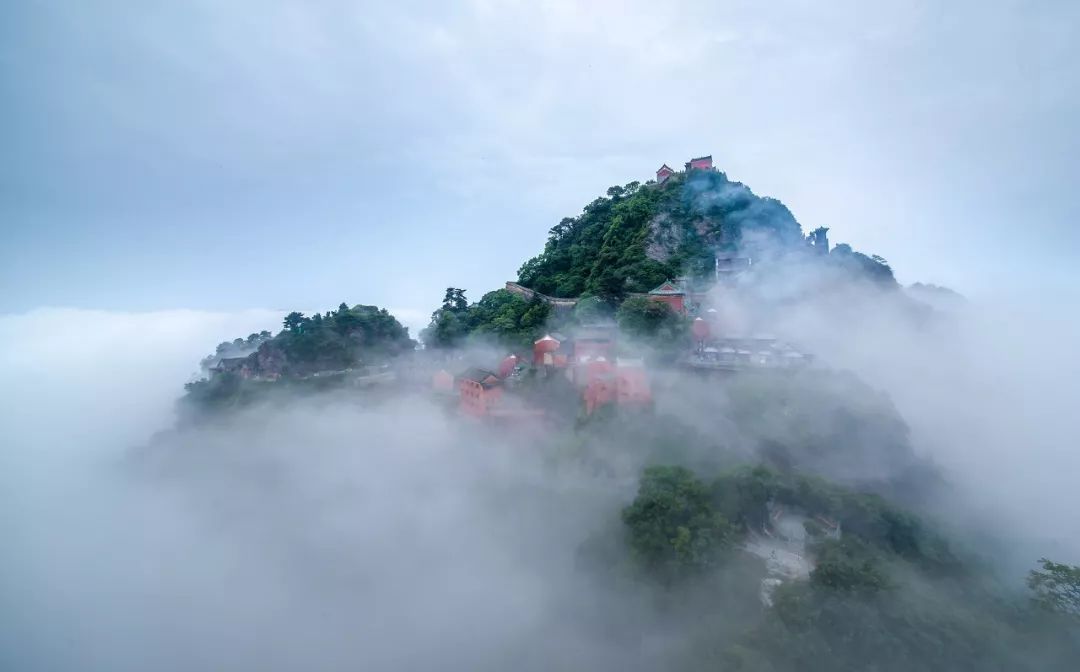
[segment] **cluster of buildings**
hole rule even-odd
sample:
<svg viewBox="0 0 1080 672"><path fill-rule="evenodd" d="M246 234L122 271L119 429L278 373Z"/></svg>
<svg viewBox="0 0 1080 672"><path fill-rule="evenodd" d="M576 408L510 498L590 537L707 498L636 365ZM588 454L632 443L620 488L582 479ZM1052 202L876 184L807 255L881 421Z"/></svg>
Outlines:
<svg viewBox="0 0 1080 672"><path fill-rule="evenodd" d="M695 318L691 325L694 347L682 360L683 365L696 369L722 371L734 371L758 368L791 368L804 366L812 363L814 357L771 335L737 335L725 334L718 329L715 318L716 310L710 309L701 317Z"/></svg>
<svg viewBox="0 0 1080 672"><path fill-rule="evenodd" d="M686 172L693 170L715 170L713 163L712 155L690 159L683 165ZM665 163L656 171L656 183L662 184L677 172Z"/></svg>
<svg viewBox="0 0 1080 672"><path fill-rule="evenodd" d="M770 335L744 335L732 334L730 329L721 323L718 311L714 307L701 311L701 305L708 305L708 292L693 292L685 290L686 280L667 281L646 294L650 300L665 303L678 314L695 316L691 324L693 346L682 359L683 364L695 368L728 371L750 368L782 368L806 365L812 362L812 356Z"/></svg>
<svg viewBox="0 0 1080 672"><path fill-rule="evenodd" d="M464 416L497 420L517 420L544 416L545 411L537 405L536 399L545 396L536 392L545 386L556 391L572 390L585 414L591 414L606 406L643 409L651 408L653 400L648 375L642 360L617 357L615 351L618 328L612 323L581 326L570 337L555 333L546 335L533 343L530 363L512 354L503 359L495 370L472 366L456 376L444 370L437 371L432 380L433 389L438 393L456 398L458 410ZM531 385L532 395L522 394Z"/></svg>
<svg viewBox="0 0 1080 672"><path fill-rule="evenodd" d="M649 408L654 400L643 360L616 356L617 327L613 322L579 327L569 339L559 334L548 334L534 343L533 364L546 377L563 376L573 384L580 393L587 415L602 407L612 404L620 407Z"/></svg>
<svg viewBox="0 0 1080 672"><path fill-rule="evenodd" d="M519 373L518 358L514 355L510 355L501 362L497 372L479 367L471 367L455 377L442 370L435 374L434 384L437 391L446 392L457 396L458 411L464 416L476 418L498 420L518 420L544 417L544 410L528 404L523 398L514 394L514 381L512 377Z"/></svg>

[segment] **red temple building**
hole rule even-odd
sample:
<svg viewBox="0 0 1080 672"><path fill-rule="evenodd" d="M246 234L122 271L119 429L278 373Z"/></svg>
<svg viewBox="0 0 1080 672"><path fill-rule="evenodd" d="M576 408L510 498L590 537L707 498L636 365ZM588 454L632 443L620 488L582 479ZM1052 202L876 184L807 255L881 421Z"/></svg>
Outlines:
<svg viewBox="0 0 1080 672"><path fill-rule="evenodd" d="M507 386L507 378L485 369L473 366L458 377L459 412L464 416L489 422L508 423L518 426L523 422L534 422L542 419L545 415L543 410L532 406L519 396L513 393L513 389Z"/></svg>
<svg viewBox="0 0 1080 672"><path fill-rule="evenodd" d="M682 287L677 283L671 281L667 281L649 292L649 299L668 304L674 311L681 314L685 314L686 310L685 300L686 294Z"/></svg>
<svg viewBox="0 0 1080 672"><path fill-rule="evenodd" d="M695 170L714 170L713 159L711 155L691 159L684 164L686 173ZM677 172L665 163L660 168L656 170L656 183L661 186Z"/></svg>
<svg viewBox="0 0 1080 672"><path fill-rule="evenodd" d="M505 378L513 373L518 364L518 356L511 354L502 360L499 366L498 375L501 378Z"/></svg>
<svg viewBox="0 0 1080 672"><path fill-rule="evenodd" d="M476 417L482 417L488 415L492 408L500 402L503 393L502 381L491 371L474 367L467 370L458 377L459 401L460 410L465 415Z"/></svg>
<svg viewBox="0 0 1080 672"><path fill-rule="evenodd" d="M687 162L686 161L685 167L686 171L695 170L713 170L713 164L712 155L702 157L694 158Z"/></svg>
<svg viewBox="0 0 1080 672"><path fill-rule="evenodd" d="M613 362L603 357L591 361L578 363L573 369L572 378L581 390L586 413L591 414L601 407L611 404L615 404L621 407L642 408L651 407L652 402L651 389L643 363L638 360L627 360L617 359Z"/></svg>
<svg viewBox="0 0 1080 672"><path fill-rule="evenodd" d="M546 335L534 343L534 364L541 365L555 365L555 353L561 348L561 342L550 335Z"/></svg>
<svg viewBox="0 0 1080 672"><path fill-rule="evenodd" d="M608 324L595 324L582 326L575 331L573 339L573 357L576 362L582 362L602 357L609 359L613 358L617 331L617 327L613 322Z"/></svg>
<svg viewBox="0 0 1080 672"><path fill-rule="evenodd" d="M651 390L645 368L640 361L619 359L615 357L617 326L612 322L580 326L569 338L558 334L549 334L535 341L533 356L537 379L557 383L564 379L572 383L586 413L591 414L601 407L613 404L626 407L649 408L652 404ZM452 388L457 393L459 413L464 416L491 422L509 422L515 424L543 419L547 414L528 393L529 385L518 391L520 359L511 354L502 360L495 371L474 366L453 379ZM435 393L444 392L451 382L446 371L440 371L433 376L432 386Z"/></svg>

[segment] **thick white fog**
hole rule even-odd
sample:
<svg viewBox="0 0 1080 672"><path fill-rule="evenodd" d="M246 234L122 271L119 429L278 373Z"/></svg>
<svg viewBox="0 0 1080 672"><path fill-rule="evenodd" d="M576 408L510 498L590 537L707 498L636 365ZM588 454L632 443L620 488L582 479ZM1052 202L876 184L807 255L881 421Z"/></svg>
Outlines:
<svg viewBox="0 0 1080 672"><path fill-rule="evenodd" d="M605 621L634 617L634 606L591 585L575 568L575 550L588 534L613 519L633 494L634 483L563 471L552 473L525 440L479 442L418 397L366 410L348 398L296 403L284 411L250 410L224 423L172 434L173 404L203 355L221 341L277 325L277 313L210 314L191 312L128 314L56 310L0 318L0 361L7 376L0 405L5 438L0 460L0 670L366 669L638 669L662 659L665 641L626 643L603 635ZM1075 487L1078 385L1077 320L1058 307L999 303L988 309L972 303L936 326L915 330L887 310L850 315L844 344L810 314L789 314L787 326L830 364L850 368L890 394L911 428L914 448L942 466L955 490L946 519L1000 522L1002 538L1019 542L1010 563L1046 555L1073 562L1080 560L1080 515Z"/></svg>
<svg viewBox="0 0 1080 672"><path fill-rule="evenodd" d="M938 514L945 520L989 527L1008 541L1012 555L1006 560L1022 572L1041 554L1080 561L1080 502L1073 487L1080 465L1077 438L1080 434L1080 348L1080 317L1075 310L1078 295L1054 287L1035 297L1008 293L956 303L945 314L915 325L910 314L853 288L835 298L826 324L822 312L805 306L794 311L784 320L791 333L800 334L809 348L830 365L854 371L872 385L887 392L910 427L913 448L942 468L953 489Z"/></svg>
<svg viewBox="0 0 1080 672"><path fill-rule="evenodd" d="M558 640L567 660L624 668L631 661L617 648L586 640L580 622L592 607L573 570L574 551L595 521L609 519L632 492L565 476L543 479L540 458L525 445L482 445L457 436L443 415L419 398L369 412L346 400L317 405L300 402L285 412L242 414L228 425L155 437L152 450L134 450L171 425L173 402L201 356L224 338L275 326L276 314L211 315L196 313L107 314L76 311L47 311L0 321L4 367L10 379L2 403L6 436L2 473L4 554L0 560L0 668L24 670L359 669L499 669L528 667L520 655Z"/></svg>

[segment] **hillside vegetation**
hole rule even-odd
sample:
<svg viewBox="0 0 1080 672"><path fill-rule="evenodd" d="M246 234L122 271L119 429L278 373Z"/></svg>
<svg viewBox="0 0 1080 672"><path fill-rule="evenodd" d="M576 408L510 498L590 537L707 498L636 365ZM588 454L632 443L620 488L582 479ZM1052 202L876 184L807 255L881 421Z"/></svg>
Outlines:
<svg viewBox="0 0 1080 672"><path fill-rule="evenodd" d="M519 271L519 283L555 297L599 296L616 302L632 292L647 292L667 279L683 275L693 278L710 278L717 252L739 252L763 261L804 247L802 228L789 209L776 199L757 196L744 184L729 180L723 172L702 170L674 175L662 185L633 183L609 188L606 195L590 202L579 216L565 218L551 230L543 252L523 264Z"/></svg>
<svg viewBox="0 0 1080 672"><path fill-rule="evenodd" d="M442 305L433 312L429 326L422 331L420 337L428 348L453 348L462 345L470 335L486 338L510 347L529 347L545 327L551 315L550 305L538 299L529 301L506 290L495 290L484 295L481 300L470 305L463 290L456 288L447 288Z"/></svg>
<svg viewBox="0 0 1080 672"><path fill-rule="evenodd" d="M712 285L718 255L753 258L753 271L742 277L740 286L751 292L773 284L802 286L805 294L820 286L839 286L856 279L887 289L898 288L891 269L882 257L861 253L840 242L827 255L811 247L791 211L777 199L755 195L750 188L715 170L697 170L674 175L662 184L633 182L609 188L605 194L586 205L580 215L563 219L551 229L542 253L526 261L517 272L519 284L551 297L584 299L572 315L552 315L540 302L527 300L501 289L487 293L479 302L468 304L461 289L450 288L421 337L426 345L438 348L457 347L473 336L515 347L541 335L547 319L547 329L613 317L622 306L620 321L632 326L633 334L660 343L659 335L680 333L675 315L663 315L664 306L649 306L631 295L646 293L667 280L683 277L700 290ZM816 279L812 282L789 281L794 277ZM775 287L763 293L776 295Z"/></svg>
<svg viewBox="0 0 1080 672"><path fill-rule="evenodd" d="M614 586L635 585L649 593L682 642L670 668L760 671L805 670L956 671L1067 669L1080 652L1076 617L1080 569L1044 560L1028 579L1033 592L1023 596L1000 585L986 565L957 551L947 538L917 516L882 499L797 473L741 465L708 478L678 465L646 468L635 499L623 509L619 526L590 538L580 549L580 562L593 571L597 581ZM767 526L767 505L770 501L844 521L840 539L824 536L820 527L807 521L808 548L815 562L807 580L785 581L776 588L771 606L762 610L757 593L745 589L763 577L742 545Z"/></svg>
<svg viewBox="0 0 1080 672"><path fill-rule="evenodd" d="M215 354L204 359L201 364L204 371L216 369L213 375L188 383L184 400L187 407L199 410L219 409L249 403L260 398L267 381L296 381L331 372L340 372L358 367L376 365L415 349L417 343L410 338L407 329L385 309L368 305L349 306L343 302L337 309L309 316L293 311L283 319L283 329L275 335L265 332L218 345ZM324 376L320 383L335 380Z"/></svg>

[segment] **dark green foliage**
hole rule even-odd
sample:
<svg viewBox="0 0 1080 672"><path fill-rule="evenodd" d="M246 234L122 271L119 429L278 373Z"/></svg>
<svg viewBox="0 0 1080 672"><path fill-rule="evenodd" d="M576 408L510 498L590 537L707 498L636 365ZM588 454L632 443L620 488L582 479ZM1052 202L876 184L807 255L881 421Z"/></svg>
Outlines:
<svg viewBox="0 0 1080 672"><path fill-rule="evenodd" d="M293 332L302 330L302 329L306 321L306 319L303 313L293 311L289 313L283 320L283 327L285 331Z"/></svg>
<svg viewBox="0 0 1080 672"><path fill-rule="evenodd" d="M193 407L220 407L238 402L243 388L243 382L236 373L227 372L216 375L212 378L193 381L185 384L186 402Z"/></svg>
<svg viewBox="0 0 1080 672"><path fill-rule="evenodd" d="M420 335L426 347L439 349L459 347L470 336L489 339L497 343L514 348L527 347L541 334L550 314L550 305L538 299L529 301L506 290L498 290L485 294L478 303L468 305L462 290L449 288L442 307L433 313L431 322Z"/></svg>
<svg viewBox="0 0 1080 672"><path fill-rule="evenodd" d="M673 176L662 185L633 183L609 188L606 195L587 205L579 216L565 218L552 228L542 253L524 263L518 271L519 283L545 294L560 297L596 296L615 306L630 294L646 292L667 279L685 276L696 282L711 280L718 251L754 258L756 269L783 269L800 258L818 269L833 268L842 271L836 278L842 283L860 277L887 288L897 286L891 269L882 257L864 255L841 243L827 256L812 253L793 214L779 200L755 195L746 185L731 181L720 171L697 171Z"/></svg>
<svg viewBox="0 0 1080 672"><path fill-rule="evenodd" d="M252 333L245 339L238 338L233 341L220 343L216 348L215 353L204 358L200 363L200 368L205 370L215 365L220 359L246 356L255 350L263 343L269 341L272 337L271 332L265 330L258 333Z"/></svg>
<svg viewBox="0 0 1080 672"><path fill-rule="evenodd" d="M775 496L779 488L779 477L772 471L762 466L752 468L742 467L730 471L715 479L711 488L714 505L728 520L750 529L759 529L765 524L766 510L766 503Z"/></svg>
<svg viewBox="0 0 1080 672"><path fill-rule="evenodd" d="M745 184L730 181L724 173L712 171L696 171L687 176L682 193L681 210L676 212L684 221L693 218L703 218L703 225L697 230L704 230L711 241L726 249L740 249L759 259L803 243L801 227L788 208L776 199L756 196Z"/></svg>
<svg viewBox="0 0 1080 672"><path fill-rule="evenodd" d="M1038 606L1054 613L1080 618L1080 567L1057 563L1042 557L1039 562L1041 570L1032 570L1028 577L1028 585L1033 592L1033 599Z"/></svg>
<svg viewBox="0 0 1080 672"><path fill-rule="evenodd" d="M465 291L458 288L447 288L441 309L457 313L464 312L468 306L468 302L465 296Z"/></svg>
<svg viewBox="0 0 1080 672"><path fill-rule="evenodd" d="M538 299L528 301L521 297L505 290L498 290L485 294L478 303L469 306L466 319L473 333L493 336L497 342L522 346L531 345L534 339L540 335L550 313L550 307L544 302Z"/></svg>
<svg viewBox="0 0 1080 672"><path fill-rule="evenodd" d="M295 390L316 390L340 385L344 380L344 371L357 367L383 363L389 359L414 350L416 343L409 338L407 329L387 311L374 306L357 305L351 308L342 302L336 310L307 317L299 312L290 312L283 320L283 330L275 336L266 331L219 346L217 354L203 360L204 368L209 368L223 357L246 356L243 368L244 376L234 371L216 372L208 378L188 383L182 404L185 412L219 411L264 398L271 388L288 384Z"/></svg>
<svg viewBox="0 0 1080 672"><path fill-rule="evenodd" d="M763 255L766 248L786 249L802 243L801 228L788 209L777 200L755 196L745 185L729 181L722 172L696 171L689 176L677 174L662 185L641 186L636 183L607 189L607 196L591 202L577 218L565 218L551 230L543 252L520 267L519 282L549 295L575 297L587 292L616 302L631 292L645 292L669 278L682 274L703 278L712 272L716 249L744 248Z"/></svg>
<svg viewBox="0 0 1080 672"><path fill-rule="evenodd" d="M811 575L812 583L836 590L860 592L873 592L883 590L891 586L891 582L883 565L883 559L880 552L852 535L846 535L840 540L824 539L813 548L817 565Z"/></svg>
<svg viewBox="0 0 1080 672"><path fill-rule="evenodd" d="M628 528L629 544L633 556L640 565L662 580L670 581L687 574L713 566L719 554L729 543L731 532L729 524L711 505L708 488L688 470L681 467L658 466L647 469L642 476L637 497L622 513L622 519Z"/></svg>
<svg viewBox="0 0 1080 672"><path fill-rule="evenodd" d="M588 296L579 300L575 306L573 315L575 320L581 324L588 324L607 321L615 317L615 310L609 302L597 296Z"/></svg>
<svg viewBox="0 0 1080 672"><path fill-rule="evenodd" d="M551 230L543 254L524 263L519 271L519 282L549 296L576 297L588 292L607 300L620 300L628 291L646 292L673 274L673 267L646 257L645 246L649 233L649 222L661 208L661 203L674 201L673 192L653 187L642 188L635 182L622 187L608 189L608 197L601 197L586 206L582 214L575 218L565 218Z"/></svg>
<svg viewBox="0 0 1080 672"><path fill-rule="evenodd" d="M829 262L834 266L850 271L852 275L867 278L874 282L887 287L896 287L897 283L892 270L884 258L877 255L868 256L862 253L854 251L848 244L838 244L833 249L828 257Z"/></svg>
<svg viewBox="0 0 1080 672"><path fill-rule="evenodd" d="M913 515L875 497L861 494L814 478L780 474L762 467L743 467L724 474L707 490L691 471L677 467L657 467L645 471L637 500L623 512L626 539L610 536L590 541L595 564L618 574L619 562L614 553L619 544L629 548L629 557L660 579L670 599L651 598L664 609L662 619L686 625L689 647L676 655L678 669L703 669L795 671L874 670L885 672L975 670L1071 670L1080 647L1080 630L1059 597L1074 596L1080 569L1043 560L1031 581L1038 608L1029 608L993 581L980 564L962 563ZM739 553L712 554L710 563L695 563L696 555L679 556L677 540L695 538L675 530L695 527L687 522L725 513L747 524L769 499L840 516L845 530L840 540L820 538L809 547L815 564L809 580L787 580L773 593L773 605L762 611L755 598L719 589ZM951 572L938 572L943 555L951 558ZM725 531L723 547L735 540L734 531Z"/></svg>
<svg viewBox="0 0 1080 672"><path fill-rule="evenodd" d="M420 337L428 348L451 348L459 346L468 334L469 327L466 315L468 304L464 289L452 288L447 288L440 308L433 312L428 326L421 332Z"/></svg>
<svg viewBox="0 0 1080 672"><path fill-rule="evenodd" d="M685 345L688 332L687 320L673 311L668 304L645 297L631 297L622 303L616 313L616 319L621 330L626 334L649 341L664 342L675 342L681 345Z"/></svg>
<svg viewBox="0 0 1080 672"><path fill-rule="evenodd" d="M765 504L770 500L798 507L812 515L819 515L842 522L845 541L853 536L874 548L900 557L934 573L948 573L956 570L960 563L942 536L925 525L918 517L890 503L879 495L857 492L815 476L794 472L781 473L760 465L753 467L740 467L722 474L713 481L710 491L714 505L727 519L751 529L760 529L764 522Z"/></svg>
<svg viewBox="0 0 1080 672"><path fill-rule="evenodd" d="M978 601L945 587L934 587L913 582L900 589L883 592L851 590L847 584L839 588L814 581L808 583L785 585L776 592L775 603L763 625L743 638L742 645L768 662L770 670L874 670L904 672L912 670L1045 670L1030 658L1030 653L1016 653L1024 642L1019 633L1009 627L1002 614L988 613ZM860 570L854 572L856 582L865 579ZM734 669L763 669L751 666Z"/></svg>
<svg viewBox="0 0 1080 672"><path fill-rule="evenodd" d="M469 332L468 324L462 312L445 309L439 309L432 314L431 321L427 327L421 331L420 338L427 348L444 349L457 347L463 343Z"/></svg>
<svg viewBox="0 0 1080 672"><path fill-rule="evenodd" d="M308 318L297 312L290 313L283 321L284 330L263 347L280 352L287 365L279 374L300 374L326 370L338 370L382 360L412 350L415 345L409 338L407 330L387 310L372 306L358 305L350 308L342 302L337 311L331 311Z"/></svg>
<svg viewBox="0 0 1080 672"><path fill-rule="evenodd" d="M408 337L408 330L386 310L373 306L358 305L351 308L342 302L337 310L308 317L299 312L290 312L283 320L283 330L275 336L266 331L219 345L216 354L202 360L206 367L222 358L250 354L248 368L253 375L301 375L318 371L338 370L362 364L374 363L412 350L416 344Z"/></svg>

